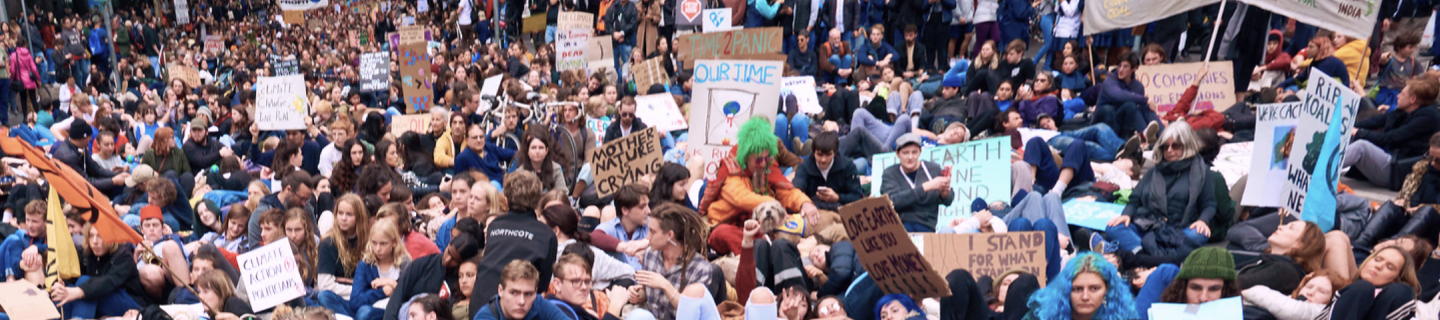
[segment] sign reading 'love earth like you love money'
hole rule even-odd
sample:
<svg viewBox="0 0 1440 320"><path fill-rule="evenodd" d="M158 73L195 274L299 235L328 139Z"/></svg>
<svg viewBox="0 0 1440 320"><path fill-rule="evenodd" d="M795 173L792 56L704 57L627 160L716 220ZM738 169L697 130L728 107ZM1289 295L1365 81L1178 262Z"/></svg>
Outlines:
<svg viewBox="0 0 1440 320"><path fill-rule="evenodd" d="M915 242L909 241L899 216L894 210L890 198L885 196L862 199L840 208L841 219L864 268L882 291L886 293L906 293L916 298L945 297L951 294L948 284L916 246Z"/></svg>

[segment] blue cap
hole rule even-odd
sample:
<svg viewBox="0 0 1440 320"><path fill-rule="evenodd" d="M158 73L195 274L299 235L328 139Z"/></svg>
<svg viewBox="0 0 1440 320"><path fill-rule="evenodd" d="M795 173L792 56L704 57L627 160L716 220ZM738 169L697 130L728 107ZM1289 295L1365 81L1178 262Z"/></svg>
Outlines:
<svg viewBox="0 0 1440 320"><path fill-rule="evenodd" d="M987 209L988 206L986 202L983 198L976 197L972 203L972 212L976 212Z"/></svg>

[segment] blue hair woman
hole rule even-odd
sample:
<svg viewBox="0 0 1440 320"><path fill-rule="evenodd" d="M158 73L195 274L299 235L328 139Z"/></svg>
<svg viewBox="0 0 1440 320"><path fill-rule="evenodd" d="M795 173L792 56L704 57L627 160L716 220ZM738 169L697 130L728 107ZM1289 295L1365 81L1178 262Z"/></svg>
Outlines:
<svg viewBox="0 0 1440 320"><path fill-rule="evenodd" d="M1099 255L1092 252L1085 252L1076 256L1049 285L1033 294L1029 300L1028 305L1031 310L1023 319L1085 319L1107 320L1114 319L1126 320L1138 318L1134 298L1130 295L1127 284L1117 271L1115 266Z"/></svg>

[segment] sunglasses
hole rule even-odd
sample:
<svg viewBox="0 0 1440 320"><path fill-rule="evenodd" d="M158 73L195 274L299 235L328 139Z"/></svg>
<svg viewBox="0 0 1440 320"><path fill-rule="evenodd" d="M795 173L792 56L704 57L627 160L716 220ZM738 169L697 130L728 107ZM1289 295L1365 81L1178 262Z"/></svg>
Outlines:
<svg viewBox="0 0 1440 320"><path fill-rule="evenodd" d="M1169 143L1159 146L1164 150L1183 150L1184 146L1183 144L1179 143Z"/></svg>
<svg viewBox="0 0 1440 320"><path fill-rule="evenodd" d="M618 115L622 118L631 118L635 116L635 113L631 112L624 112L626 113L621 113Z"/></svg>

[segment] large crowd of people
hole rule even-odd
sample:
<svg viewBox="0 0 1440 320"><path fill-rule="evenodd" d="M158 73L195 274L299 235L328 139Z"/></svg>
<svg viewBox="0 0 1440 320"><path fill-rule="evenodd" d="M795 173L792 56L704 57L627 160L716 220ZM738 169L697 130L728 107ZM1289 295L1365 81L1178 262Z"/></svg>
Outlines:
<svg viewBox="0 0 1440 320"><path fill-rule="evenodd" d="M1204 6L1136 27L1086 35L1081 29L1084 0L701 0L706 8L730 8L735 28L781 27L785 76L811 76L819 107L803 106L790 89L778 97L780 111L741 119L734 141L720 158L694 152L686 130L659 132L664 161L647 176L598 192L594 150L648 128L636 97L664 94L685 114L721 107L690 99L696 83L677 40L702 30L681 25L677 0L331 0L301 13L281 9L297 1L239 0L133 1L30 1L0 27L0 118L11 137L41 148L92 186L144 243L111 242L92 213L66 204L62 209L77 252L80 277L51 282L47 196L55 184L13 152L0 167L5 219L0 225L2 280L41 284L65 319L164 319L172 316L159 306L201 304L208 319L397 320L512 319L1147 319L1156 303L1200 304L1240 296L1245 319L1435 319L1440 316L1440 210L1440 75L1429 61L1435 47L1418 32L1437 5L1426 1L1382 0L1370 39L1347 36L1253 6ZM1363 96L1342 165L1349 178L1400 192L1394 199L1372 200L1341 186L1332 231L1277 208L1241 206L1247 179L1229 180L1213 168L1222 145L1255 140L1258 105L1302 100L1310 74L1319 70ZM869 197L875 189L888 196L906 232L963 234L1035 231L1044 233L1044 269L1015 269L993 277L962 269L940 271L952 295L935 299L883 291L866 268L841 219L840 208ZM1011 186L974 201L961 219L939 214L957 199L950 168L921 158L923 150L990 138L1008 139ZM283 240L289 244L304 294L272 308L254 308L237 256ZM1233 66L1234 103L1198 94L1212 64L1202 63L1176 104L1161 106L1148 96L1138 68L1206 59L1211 54ZM602 67L560 70L557 19L564 12L591 13L595 38L609 42L614 54ZM260 80L290 73L304 77L303 130L261 130L277 120L257 117ZM1120 202L1124 211L1099 230L1066 223L1065 201ZM425 31L430 67L413 80L393 33L417 26ZM389 87L363 91L362 54L389 53ZM651 79L636 80L641 64L657 59L663 70L643 70ZM409 99L419 82L433 100ZM874 157L889 153L899 160L881 167ZM400 129L400 118L428 120ZM1218 30L1221 47L1203 42Z"/></svg>

